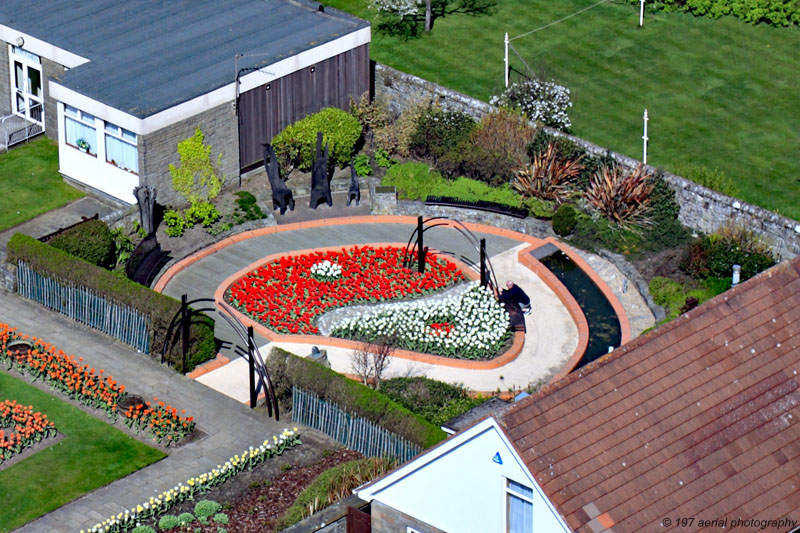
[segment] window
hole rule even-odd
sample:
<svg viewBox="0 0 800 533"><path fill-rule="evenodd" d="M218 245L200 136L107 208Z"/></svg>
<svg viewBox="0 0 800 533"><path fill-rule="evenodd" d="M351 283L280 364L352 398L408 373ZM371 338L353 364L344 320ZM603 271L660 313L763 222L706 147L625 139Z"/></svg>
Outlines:
<svg viewBox="0 0 800 533"><path fill-rule="evenodd" d="M97 156L97 137L95 125L97 119L93 116L68 105L65 105L65 131L66 143L89 154Z"/></svg>
<svg viewBox="0 0 800 533"><path fill-rule="evenodd" d="M509 479L507 481L507 533L531 533L533 530L533 505L532 501L533 493L532 489Z"/></svg>
<svg viewBox="0 0 800 533"><path fill-rule="evenodd" d="M137 136L136 134L125 129L110 123L105 123L105 137L106 159L107 162L127 171L138 174L138 159Z"/></svg>

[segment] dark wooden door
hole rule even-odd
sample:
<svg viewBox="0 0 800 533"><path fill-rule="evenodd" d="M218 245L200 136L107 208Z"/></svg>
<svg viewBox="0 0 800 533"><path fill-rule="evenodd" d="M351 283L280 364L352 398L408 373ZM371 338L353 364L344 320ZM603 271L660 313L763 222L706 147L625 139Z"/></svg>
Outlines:
<svg viewBox="0 0 800 533"><path fill-rule="evenodd" d="M347 533L371 533L371 516L368 514L360 510L353 507L348 507L347 520Z"/></svg>

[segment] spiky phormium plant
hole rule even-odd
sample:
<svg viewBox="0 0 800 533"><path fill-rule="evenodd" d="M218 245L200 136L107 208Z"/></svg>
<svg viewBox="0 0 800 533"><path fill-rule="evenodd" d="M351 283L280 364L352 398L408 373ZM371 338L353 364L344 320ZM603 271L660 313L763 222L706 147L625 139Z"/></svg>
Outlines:
<svg viewBox="0 0 800 533"><path fill-rule="evenodd" d="M599 212L611 220L619 224L641 223L645 222L645 214L650 204L650 195L653 189L652 176L641 164L632 172L628 173L616 166L612 167L604 166L591 177L589 186L584 195L587 202Z"/></svg>
<svg viewBox="0 0 800 533"><path fill-rule="evenodd" d="M581 163L581 158L574 160L566 160L560 157L556 144L552 140L547 146L546 150L535 155L531 164L518 170L512 184L515 190L525 197L535 197L546 200L554 201L558 204L563 203L571 194L570 184L579 176L584 167Z"/></svg>

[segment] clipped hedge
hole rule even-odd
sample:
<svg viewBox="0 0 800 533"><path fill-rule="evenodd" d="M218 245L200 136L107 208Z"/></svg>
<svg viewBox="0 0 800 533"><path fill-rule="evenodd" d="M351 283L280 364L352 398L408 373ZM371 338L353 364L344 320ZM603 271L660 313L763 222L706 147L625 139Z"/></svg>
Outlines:
<svg viewBox="0 0 800 533"><path fill-rule="evenodd" d="M286 408L291 402L292 386L296 386L338 406L344 410L369 420L425 448L429 448L444 439L446 435L441 429L408 410L379 392L354 381L309 359L299 357L278 348L273 348L266 362L278 400Z"/></svg>
<svg viewBox="0 0 800 533"><path fill-rule="evenodd" d="M116 257L115 252L115 240L107 224L100 220L89 220L64 231L51 238L47 244L90 263L105 268L110 268L114 266Z"/></svg>
<svg viewBox="0 0 800 533"><path fill-rule="evenodd" d="M130 307L150 317L150 346L153 353L160 353L170 321L181 306L179 301L87 262L21 233L15 233L7 245L7 261L15 265L21 260L39 274L46 275L64 283L85 287L97 295ZM185 368L180 351L180 342L176 342L167 357L178 372L189 372L199 364L215 357L216 349L214 338L214 320L204 315L191 327L190 346Z"/></svg>
<svg viewBox="0 0 800 533"><path fill-rule="evenodd" d="M316 113L308 116L294 124L288 126L273 138L272 144L281 165L285 169L294 166L303 171L311 171L315 156L317 132L321 131L323 135L323 143L329 143L329 164L336 164L342 168L349 164L350 159L354 152L355 146L361 136L362 126L356 117L338 108L326 108Z"/></svg>

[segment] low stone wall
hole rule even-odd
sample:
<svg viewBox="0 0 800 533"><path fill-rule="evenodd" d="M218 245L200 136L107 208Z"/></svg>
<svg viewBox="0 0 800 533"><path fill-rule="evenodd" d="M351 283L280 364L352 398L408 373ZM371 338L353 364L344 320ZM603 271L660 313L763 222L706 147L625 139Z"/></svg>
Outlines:
<svg viewBox="0 0 800 533"><path fill-rule="evenodd" d="M665 172L664 177L676 192L676 198L681 207L680 222L697 232L710 233L730 222L756 232L769 243L779 259L788 259L800 255L800 223L786 217L711 190L679 176ZM463 111L478 119L493 109L489 104L445 88L433 83L380 64L375 64L375 97L379 100L386 102L392 112L399 113L414 103L432 101L446 109ZM593 154L600 155L609 154L625 168L633 168L640 164L638 160L613 152L576 137L570 136L551 128L545 128L548 133L566 137ZM657 168L648 166L652 172Z"/></svg>

